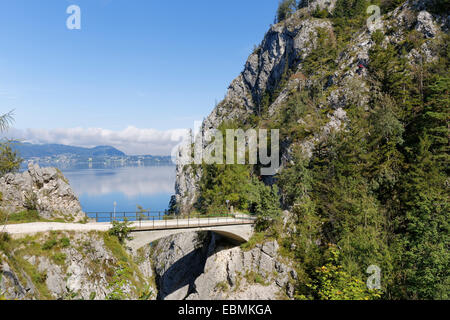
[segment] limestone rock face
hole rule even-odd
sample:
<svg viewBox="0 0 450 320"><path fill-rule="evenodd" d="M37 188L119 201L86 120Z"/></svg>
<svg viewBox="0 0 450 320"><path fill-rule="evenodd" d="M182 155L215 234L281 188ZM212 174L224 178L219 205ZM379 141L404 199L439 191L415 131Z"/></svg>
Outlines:
<svg viewBox="0 0 450 320"><path fill-rule="evenodd" d="M35 287L27 274L23 273L19 275L13 270L6 260L6 256L4 254L0 254L0 261L2 261L0 264L0 273L2 276L0 280L0 296L4 296L8 299L20 300L25 299L27 295L33 295L36 291ZM21 276L25 279L25 282L21 282L19 276Z"/></svg>
<svg viewBox="0 0 450 320"><path fill-rule="evenodd" d="M434 38L436 35L438 30L435 24L434 24L432 15L429 12L425 11L420 11L417 17L417 21L416 30L422 33L428 38Z"/></svg>
<svg viewBox="0 0 450 320"><path fill-rule="evenodd" d="M186 298L192 300L217 299L240 300L270 300L284 298L293 298L293 288L294 278L291 276L297 272L278 253L278 245L276 241L261 244L248 251L244 251L238 247L231 248L218 242L208 258L205 265L204 273L197 278L195 282L196 291Z"/></svg>
<svg viewBox="0 0 450 320"><path fill-rule="evenodd" d="M26 209L37 210L42 217L48 219L54 219L58 218L67 221L79 222L85 219L85 215L76 196L70 186L67 180L57 168L42 168L29 162L28 170L22 173L8 174L0 178L0 192L2 196L0 203L0 209L9 212L18 212Z"/></svg>
<svg viewBox="0 0 450 320"><path fill-rule="evenodd" d="M197 197L196 189L197 185L201 178L201 169L199 168L195 169L191 166L185 166L177 164L176 168L176 172L175 193L174 200L176 208L176 213L183 213L188 212L192 207L196 201Z"/></svg>
<svg viewBox="0 0 450 320"><path fill-rule="evenodd" d="M291 263L282 258L278 252L279 244L275 241L263 243L248 251L244 251L239 247L233 246L222 237L214 233L207 233L187 233L175 235L161 240L153 247L151 257L156 275L158 291L158 298L163 299L211 300L220 299L248 299L255 300L278 299L282 297L293 298L293 283L297 272L291 267Z"/></svg>
<svg viewBox="0 0 450 320"><path fill-rule="evenodd" d="M310 12L314 11L318 6L320 10L325 9L326 9L331 13L334 9L336 4L336 0L304 0L300 1L300 7L306 7L308 8Z"/></svg>
<svg viewBox="0 0 450 320"><path fill-rule="evenodd" d="M196 277L201 274L206 260L209 240L208 239L209 234L205 233L195 233L191 232L174 235L161 240L152 248L153 253L151 257L155 271L156 281L158 288L158 298L166 300L181 300L186 298L194 289L193 287Z"/></svg>
<svg viewBox="0 0 450 320"><path fill-rule="evenodd" d="M332 24L328 21L316 19L299 20L298 17L294 17L285 24L279 24L272 26L265 36L261 44L249 57L241 74L233 80L223 101L216 106L212 112L204 121L201 128L203 133L207 130L217 128L222 122L227 120L246 119L251 115L259 112L258 107L266 92L276 88L286 69L298 65L311 51L314 46L318 28L330 29ZM178 213L188 212L197 199L197 184L201 177L201 171L196 171L180 162L177 166L176 185L176 200ZM286 98L288 89L279 94ZM282 103L283 99L279 99L274 103ZM271 113L275 107L270 107Z"/></svg>
<svg viewBox="0 0 450 320"><path fill-rule="evenodd" d="M320 70L309 76L304 69L304 62L317 43L318 28L329 33L332 39L335 34L330 20L314 18L309 14L317 8L327 9L331 14L335 7L336 0L312 0L303 2L302 8L286 20L270 27L261 43L248 58L243 71L233 80L223 101L218 104L202 124L202 132L216 128L224 121L237 120L244 124L251 123L252 117L260 114L261 102L267 94L276 92L273 102L268 107L268 117L275 117L294 91L321 87L327 99L317 105L318 113L323 109L331 110L327 116L330 122L319 128L309 136L296 143L303 149L305 157L310 157L316 145L333 130L342 130L346 124L346 107L351 106L366 107L370 96L370 81L368 69L370 65L369 52L373 45L372 35L378 28L385 34L383 45L390 43L394 45L404 41L407 33L413 29L424 36L425 40L421 47L413 49L407 54L408 63L419 65L425 61L431 63L437 56L432 40L439 37L443 32L447 32L450 24L450 16L445 13L438 15L426 11L431 5L429 0L414 0L406 1L395 9L383 15L379 21L364 27L353 35L351 40L340 51L336 60L337 70L322 83L318 83L317 78L321 78ZM194 171L192 167L179 164L177 170L176 194L175 199L180 212L187 212L198 199L198 182L201 178L201 171ZM281 160L281 170L291 161L292 143L288 137L280 142ZM286 69L292 73L288 78L284 77ZM301 123L309 119L296 119ZM268 176L263 181L273 181Z"/></svg>
<svg viewBox="0 0 450 320"><path fill-rule="evenodd" d="M37 254L32 251L23 255L14 251L26 250L29 244L25 244L21 247L17 248L7 256L0 251L0 295L8 299L32 300L37 299L63 299L104 300L110 298L112 293L118 289L122 292L124 299L138 299L142 287L148 286L151 290L150 299L156 299L156 291L151 281L152 274L150 260L146 259L135 261L137 268L131 269L130 264L126 264L122 261L123 257L115 252L105 241L101 233L90 232L72 233L66 232L58 235L58 239L65 238L70 239L68 245L52 251L52 249L46 250L44 254ZM33 239L40 246L56 236L50 233L38 235ZM130 276L124 281L114 279L121 267L131 270ZM11 256L16 262L11 263Z"/></svg>
<svg viewBox="0 0 450 320"><path fill-rule="evenodd" d="M327 20L311 19L295 20L299 17L294 17L285 23L282 23L272 26L265 36L261 44L249 57L241 74L231 83L225 98L212 112L204 121L202 128L204 130L216 128L225 120L245 119L252 113L258 112L257 107L263 98L265 93L275 89L283 75L286 68L291 68L299 64L311 51L314 46L318 28L331 29L331 23Z"/></svg>

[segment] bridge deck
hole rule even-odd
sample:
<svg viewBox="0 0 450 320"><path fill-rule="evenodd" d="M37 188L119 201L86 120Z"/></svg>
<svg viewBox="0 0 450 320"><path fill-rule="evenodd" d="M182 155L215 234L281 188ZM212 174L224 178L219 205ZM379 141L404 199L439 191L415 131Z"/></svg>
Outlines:
<svg viewBox="0 0 450 320"><path fill-rule="evenodd" d="M142 221L131 222L129 227L133 228L132 232L182 229L188 229L208 227L243 225L249 225L255 223L254 219L248 218L239 218L241 217L231 218L199 218L164 220ZM112 226L111 222L96 223L98 222L84 224L76 223L39 222L34 223L14 224L3 226L0 231L4 231L14 235L21 235L52 231L108 231Z"/></svg>

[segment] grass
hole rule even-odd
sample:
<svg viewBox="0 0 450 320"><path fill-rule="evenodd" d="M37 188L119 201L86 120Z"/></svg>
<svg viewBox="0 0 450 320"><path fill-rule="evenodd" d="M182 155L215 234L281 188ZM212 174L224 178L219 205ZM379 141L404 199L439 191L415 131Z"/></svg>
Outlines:
<svg viewBox="0 0 450 320"><path fill-rule="evenodd" d="M241 249L244 251L248 251L256 247L257 244L260 244L266 241L267 240L267 236L265 233L261 232L255 232L249 240L245 243L241 245Z"/></svg>
<svg viewBox="0 0 450 320"><path fill-rule="evenodd" d="M264 279L260 274L253 271L247 271L245 275L246 280L251 284L260 284L264 286L268 286L269 284L270 283L266 283Z"/></svg>
<svg viewBox="0 0 450 320"><path fill-rule="evenodd" d="M63 219L59 218L50 220L48 219L42 218L39 214L37 210L26 210L18 212L9 214L2 211L0 213L0 221L8 221L7 224L17 224L37 222L62 222L60 223L68 222Z"/></svg>
<svg viewBox="0 0 450 320"><path fill-rule="evenodd" d="M46 285L47 274L44 272L39 272L36 267L21 257L16 257L15 261L17 270L18 264L26 274L29 275L33 283L37 290L38 296L39 294L39 299L44 299L49 300L53 298Z"/></svg>
<svg viewBox="0 0 450 320"><path fill-rule="evenodd" d="M60 240L60 244L62 248L65 248L70 247L70 239L66 237L65 237L61 239Z"/></svg>
<svg viewBox="0 0 450 320"><path fill-rule="evenodd" d="M133 286L137 295L139 295L143 290L142 286L145 282L144 278L141 273L137 265L129 255L124 247L119 241L117 237L109 235L107 232L103 234L103 238L105 246L118 260L118 264L123 267L123 271L121 275L125 280L130 282Z"/></svg>
<svg viewBox="0 0 450 320"><path fill-rule="evenodd" d="M54 298L47 288L46 283L47 276L45 271L40 273L36 266L30 263L25 257L35 257L40 258L45 257L64 268L66 260L66 254L60 251L63 246L60 238L64 235L60 232L51 232L48 234L38 234L18 239L10 239L6 242L0 241L0 249L8 258L8 263L19 279L20 283L27 283L26 275L30 279L37 290L36 295L32 298L45 299L52 299Z"/></svg>
<svg viewBox="0 0 450 320"><path fill-rule="evenodd" d="M66 261L67 255L65 253L59 252L55 252L57 253L53 254L52 259L57 265L64 266Z"/></svg>
<svg viewBox="0 0 450 320"><path fill-rule="evenodd" d="M221 281L216 284L215 288L220 291L225 292L229 291L230 288L228 283L225 281Z"/></svg>
<svg viewBox="0 0 450 320"><path fill-rule="evenodd" d="M42 249L45 250L50 250L57 245L58 241L55 239L53 238L48 240L42 245Z"/></svg>

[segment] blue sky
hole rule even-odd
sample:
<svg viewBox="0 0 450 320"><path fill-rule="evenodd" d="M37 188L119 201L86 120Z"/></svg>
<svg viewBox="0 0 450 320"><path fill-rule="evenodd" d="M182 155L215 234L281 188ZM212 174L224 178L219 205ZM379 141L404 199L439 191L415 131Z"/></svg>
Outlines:
<svg viewBox="0 0 450 320"><path fill-rule="evenodd" d="M74 128L106 130L111 133L123 132L126 128L151 129L162 131L193 126L193 120L201 120L211 112L215 102L222 99L230 82L238 75L255 44L259 44L269 26L273 22L278 0L192 0L155 1L151 0L42 0L38 1L20 0L0 0L0 95L1 113L15 108L15 133L29 129L25 139L39 141L38 133L60 129ZM81 30L70 30L66 29L67 7L76 3L81 9ZM46 132L47 138L59 140Z"/></svg>

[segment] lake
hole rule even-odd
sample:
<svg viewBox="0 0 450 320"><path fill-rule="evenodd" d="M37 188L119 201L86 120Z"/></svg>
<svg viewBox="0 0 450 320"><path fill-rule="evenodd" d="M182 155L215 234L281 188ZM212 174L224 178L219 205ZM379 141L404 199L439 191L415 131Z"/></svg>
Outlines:
<svg viewBox="0 0 450 320"><path fill-rule="evenodd" d="M116 202L116 212L136 212L137 205L142 206L145 210L158 211L163 211L168 209L170 198L174 193L175 177L175 166L143 166L139 167L126 167L114 168L88 169L63 169L61 170L69 181L71 186L78 197L84 212L114 212L114 202Z"/></svg>

